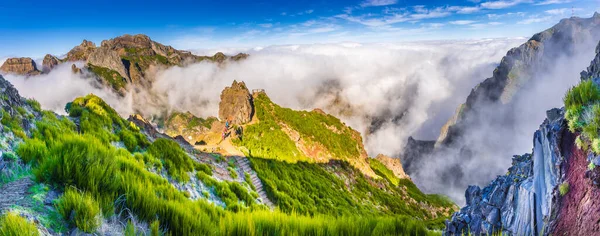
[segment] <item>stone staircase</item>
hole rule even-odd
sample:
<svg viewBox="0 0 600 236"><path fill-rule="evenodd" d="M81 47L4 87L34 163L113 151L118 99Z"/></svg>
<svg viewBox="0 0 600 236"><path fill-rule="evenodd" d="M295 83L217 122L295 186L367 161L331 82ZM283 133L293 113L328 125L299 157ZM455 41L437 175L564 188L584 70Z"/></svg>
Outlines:
<svg viewBox="0 0 600 236"><path fill-rule="evenodd" d="M254 172L250 166L250 164L249 160L245 157L239 156L235 156L237 162L240 167L241 167L242 171L248 173L251 179L252 184L256 187L256 190L259 195L260 201L271 208L274 208L274 204L271 201L267 196L266 192L264 189L262 182L258 177L256 173Z"/></svg>
<svg viewBox="0 0 600 236"><path fill-rule="evenodd" d="M4 185L0 188L0 214L6 210L10 209L11 206L15 205L19 205L24 206L29 204L25 200L26 194L29 188L34 184L32 180L28 177L25 177L18 180L8 183Z"/></svg>

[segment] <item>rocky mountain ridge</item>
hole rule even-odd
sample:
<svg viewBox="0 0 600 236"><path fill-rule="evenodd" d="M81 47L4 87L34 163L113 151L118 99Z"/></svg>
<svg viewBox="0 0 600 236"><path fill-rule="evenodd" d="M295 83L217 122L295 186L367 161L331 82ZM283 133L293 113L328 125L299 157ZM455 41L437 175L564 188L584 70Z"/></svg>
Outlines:
<svg viewBox="0 0 600 236"><path fill-rule="evenodd" d="M48 54L44 57L41 70L37 68L34 61L30 58L9 58L0 69L4 73L12 73L22 75L31 76L49 72L58 65L64 63L85 62L85 69L97 75L101 82L119 92L124 93L128 85L149 86L153 80L150 70L154 68L163 68L173 66L182 66L188 63L194 63L202 61L208 61L222 64L228 61L236 61L245 59L249 56L243 53L233 56L227 56L219 52L212 56L197 56L188 51L178 50L172 47L161 44L152 40L148 36L140 34L136 35L125 35L102 41L100 46L96 46L93 42L86 40L69 51L64 58Z"/></svg>
<svg viewBox="0 0 600 236"><path fill-rule="evenodd" d="M597 224L600 192L596 163L600 164L600 160L592 149L596 150L593 143L589 147L579 131L573 133L565 117L565 108L557 109L547 110L547 117L534 136L532 153L513 157L513 162L506 175L499 176L488 185L482 189L477 186L469 186L465 193L467 204L446 223L445 235L469 234L492 234L498 232L510 235L594 235L600 233L600 228ZM582 81L593 81L594 86L600 86L600 78L593 77L600 73L600 44L598 44L595 57L586 71L582 72ZM598 130L584 131L597 134Z"/></svg>

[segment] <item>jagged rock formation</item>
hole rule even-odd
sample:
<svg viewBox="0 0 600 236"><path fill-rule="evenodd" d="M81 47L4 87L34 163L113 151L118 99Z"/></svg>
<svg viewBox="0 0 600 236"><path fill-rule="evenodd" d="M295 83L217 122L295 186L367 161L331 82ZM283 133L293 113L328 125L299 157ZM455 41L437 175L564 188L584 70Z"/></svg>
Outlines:
<svg viewBox="0 0 600 236"><path fill-rule="evenodd" d="M431 154L423 155L402 156L403 164L407 173L418 181L414 167L427 166L427 162L436 162L432 158L442 159L452 154L453 160L460 159L464 161L449 163L448 167L438 171L440 178L436 183L447 186L464 188L469 184L469 173L463 173L461 163L468 162L488 153L496 158L513 154L511 150L517 147L505 147L505 141L501 138L517 135L516 126L525 123L517 121L522 114L518 113L525 101L530 102L527 91L537 85L543 84L545 80L552 76L547 73L552 71L568 58L584 55L592 57L592 50L600 39L600 14L596 13L592 18L582 18L574 17L562 20L554 26L533 36L525 43L509 51L494 71L492 77L488 78L473 88L466 101L456 109L456 113L442 128L434 149ZM486 129L501 129L502 135L492 136L480 133ZM499 173L499 168L491 168L490 173ZM407 146L404 152L409 152L412 147Z"/></svg>
<svg viewBox="0 0 600 236"><path fill-rule="evenodd" d="M410 179L410 176L409 176L405 173L400 160L401 159L389 157L382 154L380 154L376 156L376 159L386 166L387 168L393 172L395 176L401 179Z"/></svg>
<svg viewBox="0 0 600 236"><path fill-rule="evenodd" d="M466 206L452 216L451 222L447 222L446 234L451 235L469 232L474 235L489 234L500 230L511 235L539 235L545 232L550 232L549 228L554 220L553 212L558 198L557 186L560 182L562 172L561 166L565 161L565 150L562 143L566 137L571 136L570 143L574 141L568 130L563 117L565 110L553 109L547 112L547 118L534 135L534 146L533 153L513 157L513 163L506 175L497 177L490 185L482 189L476 186L469 186L465 193Z"/></svg>
<svg viewBox="0 0 600 236"><path fill-rule="evenodd" d="M42 71L43 73L47 73L55 67L62 61L56 57L52 55L48 54L44 57L42 65Z"/></svg>
<svg viewBox="0 0 600 236"><path fill-rule="evenodd" d="M28 75L26 76L37 75L41 72L37 69L35 61L34 61L30 58L23 57L23 58L8 58L0 68L0 71L4 73L11 73L21 75Z"/></svg>
<svg viewBox="0 0 600 236"><path fill-rule="evenodd" d="M417 160L432 153L434 149L435 141L423 141L414 139L412 136L408 138L406 145L404 149L404 153L400 156L405 169L408 174L413 173L415 168L412 164Z"/></svg>
<svg viewBox="0 0 600 236"><path fill-rule="evenodd" d="M438 140L438 144L450 144L459 139L461 134L476 122L482 122L475 119L479 111L490 104L509 104L523 86L538 73L554 65L553 61L563 56L574 53L576 47L584 42L597 42L600 38L600 14L596 12L592 18L582 18L574 17L562 20L556 25L549 29L535 35L521 46L511 49L501 61L500 65L494 70L493 76L487 79L475 87L468 96L465 104L461 105L454 116L444 127Z"/></svg>
<svg viewBox="0 0 600 236"><path fill-rule="evenodd" d="M83 40L83 42L79 45L75 47L67 53L66 60L67 61L86 61L91 53L96 49L96 45L92 42L91 41Z"/></svg>
<svg viewBox="0 0 600 236"><path fill-rule="evenodd" d="M535 133L532 153L514 157L513 162L506 175L499 176L483 189L470 185L465 194L467 204L446 223L445 235L453 235L467 233L478 235L501 231L505 234L514 235L597 235L600 231L597 222L599 215L597 210L600 206L600 191L596 175L600 170L594 167L588 170L588 162L599 160L592 153L581 150L575 143L577 134L570 133L564 114L564 109L554 109L547 111L547 118ZM596 50L597 54L586 72L582 72L582 80L591 79L600 87L600 79L592 76L600 74L600 50ZM567 183L567 192L560 195L559 184Z"/></svg>
<svg viewBox="0 0 600 236"><path fill-rule="evenodd" d="M249 91L244 82L240 82L234 81L231 87L226 87L222 92L220 96L221 100L219 104L219 118L224 121L229 120L234 124L244 124L250 122L254 113L254 109L252 97Z"/></svg>

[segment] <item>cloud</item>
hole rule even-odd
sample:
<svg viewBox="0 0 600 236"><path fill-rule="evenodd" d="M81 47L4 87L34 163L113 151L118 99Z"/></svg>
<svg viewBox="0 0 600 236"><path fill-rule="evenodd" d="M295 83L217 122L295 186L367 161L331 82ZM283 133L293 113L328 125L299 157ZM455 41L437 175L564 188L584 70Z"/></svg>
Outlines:
<svg viewBox="0 0 600 236"><path fill-rule="evenodd" d="M50 73L32 77L28 77L11 74L4 75L5 79L12 83L18 90L21 96L38 100L44 109L50 110L60 114L65 114L64 108L67 103L78 97L93 93L103 98L121 115L126 116L133 113L133 106L130 102L130 97L120 97L111 90L101 85L89 74L73 74L71 70L71 63L64 63L55 68ZM84 63L78 61L77 65L81 68Z"/></svg>
<svg viewBox="0 0 600 236"><path fill-rule="evenodd" d="M501 0L499 1L492 1L484 2L480 4L481 7L487 9L502 9L510 7L517 5L521 3L528 2L527 0L511 0L507 1L505 0Z"/></svg>
<svg viewBox="0 0 600 236"><path fill-rule="evenodd" d="M563 16L568 15L569 15L573 12L580 11L584 10L581 8L559 8L557 9L553 9L544 11L546 14Z"/></svg>
<svg viewBox="0 0 600 236"><path fill-rule="evenodd" d="M543 16L535 15L533 16L532 16L527 19L517 22L517 24L528 24L544 22L550 21L552 18L549 16Z"/></svg>
<svg viewBox="0 0 600 236"><path fill-rule="evenodd" d="M543 5L560 4L570 3L573 1L571 0L545 0L536 3L533 5Z"/></svg>
<svg viewBox="0 0 600 236"><path fill-rule="evenodd" d="M365 0L367 1L363 1L360 5L362 7L367 7L380 6L384 6L393 5L397 3L399 1L395 0Z"/></svg>
<svg viewBox="0 0 600 236"><path fill-rule="evenodd" d="M458 20L456 21L451 21L448 23L455 25L469 25L474 23L478 21L466 20Z"/></svg>
<svg viewBox="0 0 600 236"><path fill-rule="evenodd" d="M271 23L265 23L263 24L259 24L260 27L265 28L270 28L274 25Z"/></svg>

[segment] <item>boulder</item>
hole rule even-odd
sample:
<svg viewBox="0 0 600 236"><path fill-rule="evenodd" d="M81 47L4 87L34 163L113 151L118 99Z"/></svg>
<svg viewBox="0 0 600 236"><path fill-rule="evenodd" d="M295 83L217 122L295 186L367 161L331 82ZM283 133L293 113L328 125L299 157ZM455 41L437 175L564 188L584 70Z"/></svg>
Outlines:
<svg viewBox="0 0 600 236"><path fill-rule="evenodd" d="M0 68L0 71L4 73L11 73L21 75L37 75L41 72L37 70L36 63L30 58L25 57L21 58L8 58Z"/></svg>
<svg viewBox="0 0 600 236"><path fill-rule="evenodd" d="M234 124L238 125L250 122L252 118L254 111L253 101L248 89L244 82L240 82L234 81L231 87L226 87L222 92L220 96L221 100L219 104L219 117L222 121L229 120Z"/></svg>
<svg viewBox="0 0 600 236"><path fill-rule="evenodd" d="M87 60L88 63L98 67L108 68L117 72L124 78L130 79L129 78L127 71L121 60L121 58L117 52L108 48L104 47L100 47L92 52L89 56Z"/></svg>
<svg viewBox="0 0 600 236"><path fill-rule="evenodd" d="M47 73L55 67L60 63L60 60L56 57L50 54L48 54L44 57L42 65L42 71L45 73Z"/></svg>

